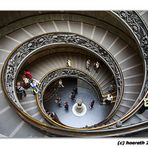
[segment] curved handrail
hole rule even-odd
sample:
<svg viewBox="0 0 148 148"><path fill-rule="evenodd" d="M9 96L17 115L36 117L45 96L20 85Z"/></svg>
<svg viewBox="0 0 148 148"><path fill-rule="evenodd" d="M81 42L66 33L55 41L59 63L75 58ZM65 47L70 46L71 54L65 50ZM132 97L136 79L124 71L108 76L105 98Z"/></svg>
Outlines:
<svg viewBox="0 0 148 148"><path fill-rule="evenodd" d="M140 98L144 98L145 93L148 89L147 87L148 85L148 80L147 82L148 76L147 72L148 70L148 54L147 50L148 44L148 35L147 28L144 23L140 17L136 12L132 11L116 11L114 12L113 12L117 18L125 24L130 32L133 34L134 38L137 43L138 46L141 52L142 58L143 56L144 66L144 79L142 88L140 93L137 99L133 105L133 106L128 112L129 114L133 113L133 115L136 111L137 106L139 106L139 109L142 105L143 99ZM135 112L134 110L135 108Z"/></svg>
<svg viewBox="0 0 148 148"><path fill-rule="evenodd" d="M61 45L61 44L74 46L79 47L83 49L86 49L95 54L104 61L112 72L116 81L117 91L117 96L115 104L111 112L108 116L108 118L112 116L113 114L117 109L122 98L123 92L123 88L124 82L122 73L116 61L110 53L105 50L99 45L92 41L86 38L76 34L70 33L48 33L36 37L32 39L31 39L26 42L22 44L11 53L4 64L2 72L2 77L3 75L2 82L3 88L4 88L6 83L6 91L8 96L16 103L16 102L20 105L18 100L17 99L16 94L14 88L15 83L18 72L22 64L33 54L46 47L50 45L50 46ZM5 73L7 73L6 77Z"/></svg>
<svg viewBox="0 0 148 148"><path fill-rule="evenodd" d="M45 118L46 119L52 124L56 126L59 126L65 128L75 129L75 128L59 123L53 120L48 116L43 106L43 98L46 88L54 81L61 78L66 77L75 77L81 79L82 79L91 85L95 90L99 98L102 97L100 93L97 92L100 92L100 89L97 82L90 76L80 70L75 68L71 68L63 67L63 68L52 70L54 71L51 71L44 75L40 81L40 91L42 91L38 94L36 94L36 98L37 104L41 113ZM88 130L88 128L79 128L79 130L85 130L83 129Z"/></svg>
<svg viewBox="0 0 148 148"><path fill-rule="evenodd" d="M89 130L95 130L105 128L113 125L120 121L124 122L125 120L129 119L130 116L131 118L132 113L133 115L133 112L131 112L129 114L125 114L125 116L124 116L118 120L116 120L116 121L109 124L104 125L95 127L90 127ZM63 127L63 125L61 126L61 125L54 122L53 121L54 125L56 125L62 127L67 128L74 129L70 127L64 125ZM134 112L135 113L136 112L138 111L141 106L139 105L140 106L137 105L135 109L136 109ZM88 128L79 128L79 130L88 130ZM144 102L142 101L146 98L144 97L141 101L142 104ZM41 104L40 106L40 110L42 110ZM144 95L147 96L148 92ZM37 95L37 100L39 99ZM43 80L42 78L41 82ZM36 102L40 103L38 101ZM48 116L45 117L48 118Z"/></svg>
<svg viewBox="0 0 148 148"><path fill-rule="evenodd" d="M141 101L142 103L142 100Z"/></svg>

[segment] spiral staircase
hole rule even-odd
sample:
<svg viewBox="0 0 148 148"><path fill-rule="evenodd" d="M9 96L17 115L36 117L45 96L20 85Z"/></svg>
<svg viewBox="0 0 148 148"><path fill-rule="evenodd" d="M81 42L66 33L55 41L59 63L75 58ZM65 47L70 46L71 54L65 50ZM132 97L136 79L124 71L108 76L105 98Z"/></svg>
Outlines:
<svg viewBox="0 0 148 148"><path fill-rule="evenodd" d="M8 16L8 22L2 21L0 30L1 34L0 43L0 69L1 73L0 94L0 137L19 137L23 138L32 137L93 137L128 136L128 134L134 133L134 135L146 136L147 125L148 119L147 110L143 113L139 115L138 111L142 105L147 93L147 46L148 40L147 35L148 13L147 11L139 11L135 12L122 11L110 12L106 11L90 12L43 12L24 12L4 13L3 15ZM19 74L25 67L29 67L34 79L35 79L41 82L41 90L45 90L44 85L47 85L44 79L50 75L60 69L66 69L66 63L67 59L71 59L72 63L70 70L77 71L83 73L91 78L101 91L102 96L103 95L108 93L108 86L114 81L117 88L116 97L113 108L110 113L103 121L96 125L84 128L73 128L54 121L47 117L42 105L42 94L33 95L31 88L26 90L27 95L23 100L19 100L16 94L14 85L19 76ZM97 74L91 66L90 72L86 68L86 61L89 57L92 62L98 61L102 64ZM13 75L13 79L9 78Z"/></svg>

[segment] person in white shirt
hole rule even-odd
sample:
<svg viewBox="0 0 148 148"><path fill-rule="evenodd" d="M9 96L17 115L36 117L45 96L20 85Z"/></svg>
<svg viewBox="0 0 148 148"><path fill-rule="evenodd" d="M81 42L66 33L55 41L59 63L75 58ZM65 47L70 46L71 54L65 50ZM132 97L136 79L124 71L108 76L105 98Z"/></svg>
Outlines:
<svg viewBox="0 0 148 148"><path fill-rule="evenodd" d="M105 100L107 104L110 104L113 100L113 96L111 94L107 94L106 100Z"/></svg>
<svg viewBox="0 0 148 148"><path fill-rule="evenodd" d="M22 77L22 81L23 79L25 89L29 88L30 86L29 80L24 74Z"/></svg>
<svg viewBox="0 0 148 148"><path fill-rule="evenodd" d="M67 61L67 67L71 67L72 66L71 61L69 58Z"/></svg>
<svg viewBox="0 0 148 148"><path fill-rule="evenodd" d="M58 83L59 84L58 87L64 87L62 80L61 78Z"/></svg>

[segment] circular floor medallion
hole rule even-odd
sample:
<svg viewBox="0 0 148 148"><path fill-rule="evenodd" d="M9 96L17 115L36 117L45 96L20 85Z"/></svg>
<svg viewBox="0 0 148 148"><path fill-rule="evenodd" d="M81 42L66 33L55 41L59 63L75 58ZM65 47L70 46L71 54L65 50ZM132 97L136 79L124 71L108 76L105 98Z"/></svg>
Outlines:
<svg viewBox="0 0 148 148"><path fill-rule="evenodd" d="M83 102L80 109L77 103L75 103L72 108L72 110L73 114L80 117L85 115L87 111L87 110L86 106Z"/></svg>

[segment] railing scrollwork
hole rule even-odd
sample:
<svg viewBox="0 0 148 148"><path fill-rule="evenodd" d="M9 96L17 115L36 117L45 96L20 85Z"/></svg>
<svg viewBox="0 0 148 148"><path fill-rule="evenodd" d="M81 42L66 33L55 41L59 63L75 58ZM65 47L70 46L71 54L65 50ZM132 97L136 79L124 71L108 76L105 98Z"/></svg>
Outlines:
<svg viewBox="0 0 148 148"><path fill-rule="evenodd" d="M7 60L4 65L3 71L3 75L4 79L1 80L3 80L3 84L4 88L6 85L6 92L9 97L13 102L19 106L19 102L16 96L15 89L15 82L18 72L18 71L23 64L31 55L48 46L53 45L51 46L57 45L61 45L61 44L74 46L79 47L86 50L86 49L95 54L104 61L112 72L118 89L117 90L116 107L116 109L119 104L122 97L123 91L124 80L123 79L122 73L115 59L108 52L95 42L84 37L76 34L68 33L51 33L49 34L45 34L34 38L29 40L21 45L13 51Z"/></svg>
<svg viewBox="0 0 148 148"><path fill-rule="evenodd" d="M62 45L60 44L75 46L83 48L89 50L89 51L94 53L104 61L108 66L112 72L116 81L117 91L117 100L116 105L119 105L120 101L122 98L124 82L122 74L120 68L113 57L105 50L103 48L93 41L79 35L70 33L51 33L49 34L45 34L31 39L22 44L13 51L7 59L5 63L4 64L2 71L2 86L4 90L10 101L14 103L18 108L18 111L22 109L22 108L16 96L15 91L15 81L19 70L25 61L31 57L31 55L39 51L43 48L52 45ZM144 59L146 72L145 77L144 84L140 96L139 94L139 99L144 97L144 92L143 90L148 90L148 38L148 34L147 29L143 23L140 18L135 12L131 11L132 12L126 11L117 11L115 12L121 20L126 22L128 26L129 25L137 39L138 43L143 55ZM42 125L34 121L22 112L20 112L21 116L31 124L31 123L37 127L44 127L46 132L46 129L49 133L50 131L50 127L46 126L42 124ZM65 131L62 129L58 129L51 127L51 129L52 133L57 132L61 130L61 134L63 131L63 135L65 135L70 132L72 136L75 135L84 135L85 137L86 133L82 132L78 133L78 131ZM89 131L87 134L89 135L94 132L95 133L91 135L95 135L99 134L99 131ZM110 130L106 130L106 133L111 130L111 134L113 130L108 129ZM56 76L53 73L52 77ZM108 127L105 124L104 127ZM115 135L118 133L114 133ZM104 130L103 133L105 133Z"/></svg>
<svg viewBox="0 0 148 148"><path fill-rule="evenodd" d="M55 122L55 120L53 123L53 120L49 118L49 117L46 112L43 105L44 94L46 89L52 82L57 80L58 79L69 77L73 77L79 79L81 79L87 82L91 86L92 86L96 93L98 98L100 101L101 103L102 98L99 86L98 86L96 81L91 78L90 76L83 72L77 69L69 68L62 68L60 69L55 70L51 72L50 72L43 77L40 82L41 83L40 86L40 93L38 93L36 99L37 97L37 103L42 114L51 124L57 125L63 127L63 124ZM73 128L71 127L64 125L65 128Z"/></svg>
<svg viewBox="0 0 148 148"><path fill-rule="evenodd" d="M148 31L147 31L148 29L144 23L139 15L134 11L116 11L113 13L117 14L117 15L121 20L122 21L129 27L129 29L135 38L135 39L137 42L137 46L139 47L139 51L140 51L143 58L144 68L145 69L144 74L145 74L142 88L140 93L139 94L138 98L133 106L133 109L137 104L138 102L142 103L141 99L145 97L144 96L148 89ZM141 105L143 104L138 104ZM132 108L129 110L130 111ZM133 112L135 112L134 110Z"/></svg>

